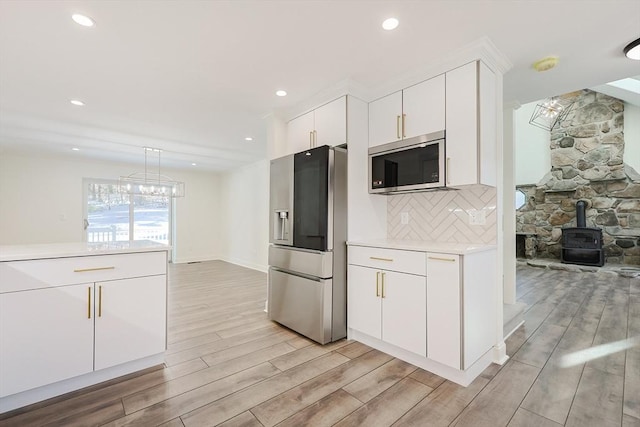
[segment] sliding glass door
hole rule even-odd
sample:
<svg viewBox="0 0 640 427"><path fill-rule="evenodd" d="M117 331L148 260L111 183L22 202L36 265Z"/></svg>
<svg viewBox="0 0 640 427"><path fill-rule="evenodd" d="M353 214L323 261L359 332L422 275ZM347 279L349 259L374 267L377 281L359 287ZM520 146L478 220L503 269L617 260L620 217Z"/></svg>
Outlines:
<svg viewBox="0 0 640 427"><path fill-rule="evenodd" d="M117 181L84 179L84 207L85 211L84 220L85 238L87 242L100 242L146 240L167 244L171 244L172 199L168 197L148 196L132 196L117 192Z"/></svg>

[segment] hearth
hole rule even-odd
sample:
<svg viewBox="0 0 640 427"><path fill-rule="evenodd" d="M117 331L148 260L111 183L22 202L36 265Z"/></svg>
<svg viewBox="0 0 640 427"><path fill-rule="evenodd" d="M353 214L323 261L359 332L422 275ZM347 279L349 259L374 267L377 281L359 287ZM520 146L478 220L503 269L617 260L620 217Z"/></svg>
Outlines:
<svg viewBox="0 0 640 427"><path fill-rule="evenodd" d="M586 204L583 200L576 203L576 215L577 227L562 228L562 239L561 262L565 263L574 264L596 266L604 266L604 252L602 248L602 244L603 236L602 229L586 227Z"/></svg>

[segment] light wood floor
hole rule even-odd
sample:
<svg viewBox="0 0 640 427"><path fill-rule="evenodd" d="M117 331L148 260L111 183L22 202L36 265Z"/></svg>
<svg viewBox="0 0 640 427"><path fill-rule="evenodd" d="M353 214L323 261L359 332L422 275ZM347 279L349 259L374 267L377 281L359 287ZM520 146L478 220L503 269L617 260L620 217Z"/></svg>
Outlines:
<svg viewBox="0 0 640 427"><path fill-rule="evenodd" d="M219 261L204 263L170 266L169 313L169 344L165 368L154 369L79 391L0 416L1 426L88 426L92 425L179 426L304 426L308 425L421 426L640 426L640 280L605 274L554 271L518 266L518 299L527 304L526 323L506 341L510 360L503 366L492 365L466 389L359 343L343 341L322 347L268 321L263 311L266 294L266 275ZM630 349L623 349L630 339L637 340Z"/></svg>

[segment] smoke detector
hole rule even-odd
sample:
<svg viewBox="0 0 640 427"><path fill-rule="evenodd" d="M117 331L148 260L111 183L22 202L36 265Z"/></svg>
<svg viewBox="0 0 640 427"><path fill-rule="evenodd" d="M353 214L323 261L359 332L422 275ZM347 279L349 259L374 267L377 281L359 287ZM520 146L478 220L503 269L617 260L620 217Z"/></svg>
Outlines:
<svg viewBox="0 0 640 427"><path fill-rule="evenodd" d="M539 60L533 63L532 67L537 71L539 72L543 72L549 70L553 68L557 65L559 58L555 56L550 56Z"/></svg>

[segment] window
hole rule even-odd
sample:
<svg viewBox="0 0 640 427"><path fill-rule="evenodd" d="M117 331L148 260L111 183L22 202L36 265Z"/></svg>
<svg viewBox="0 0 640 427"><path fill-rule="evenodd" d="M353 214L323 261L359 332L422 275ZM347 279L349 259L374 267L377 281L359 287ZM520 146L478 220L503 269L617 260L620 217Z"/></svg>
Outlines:
<svg viewBox="0 0 640 427"><path fill-rule="evenodd" d="M526 203L526 195L522 190L518 189L517 189L515 193L515 209L517 210L524 206Z"/></svg>
<svg viewBox="0 0 640 427"><path fill-rule="evenodd" d="M117 192L117 181L95 180L86 179L84 183L84 196L85 218L84 227L86 231L85 237L87 242L131 241L136 240L149 240L170 245L172 200L170 197L149 196L132 196Z"/></svg>

